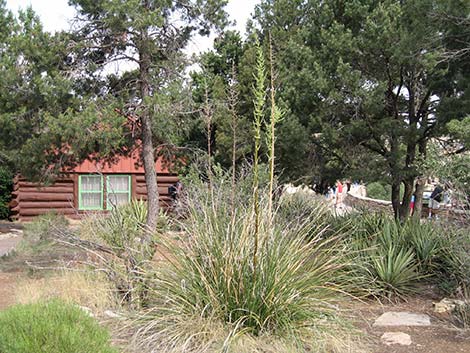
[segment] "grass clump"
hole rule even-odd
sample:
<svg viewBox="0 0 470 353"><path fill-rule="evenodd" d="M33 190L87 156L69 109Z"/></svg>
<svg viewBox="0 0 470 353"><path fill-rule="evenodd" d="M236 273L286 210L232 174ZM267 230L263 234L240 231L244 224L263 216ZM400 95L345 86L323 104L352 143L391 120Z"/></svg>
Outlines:
<svg viewBox="0 0 470 353"><path fill-rule="evenodd" d="M458 228L451 226L440 229L445 246L442 253L439 264L439 284L441 288L450 294L458 296L468 300L470 297L470 229L467 227Z"/></svg>
<svg viewBox="0 0 470 353"><path fill-rule="evenodd" d="M0 313L0 352L17 353L97 353L113 353L118 351L110 345L108 331L99 326L97 322L77 307L58 301L50 301L48 302L14 306Z"/></svg>
<svg viewBox="0 0 470 353"><path fill-rule="evenodd" d="M115 295L115 289L104 274L90 271L73 271L69 270L51 274L42 278L26 278L19 281L15 287L15 297L18 304L26 304L49 301L55 299L59 299L65 303L76 304L90 308L94 313L101 313L108 309L116 307L117 303Z"/></svg>
<svg viewBox="0 0 470 353"><path fill-rule="evenodd" d="M164 242L159 249L166 252L167 261L159 264L150 293L152 299L149 311L139 318L138 339L142 345L163 351L181 350L198 352L208 345L215 351L237 351L234 347L247 337L271 337L284 342L295 351L316 350L322 340L323 330L329 331L333 325L339 333L341 328L336 320L334 302L338 295L338 288L333 284L340 274L341 264L334 238L322 240L324 224L314 224L310 219L294 222L289 225L270 221L267 203L261 198L259 212L257 262L253 261L254 253L255 215L252 206L248 203L238 205L233 214L229 203L230 193L223 185L211 184L212 196L207 189L191 190L191 197L186 202L188 209L186 220L181 226L187 237L176 244L173 240ZM311 234L311 228L319 229L315 235ZM214 330L211 325L220 325L220 330ZM260 195L266 196L265 191L260 191Z"/></svg>
<svg viewBox="0 0 470 353"><path fill-rule="evenodd" d="M470 302L468 301L466 302L465 302L460 305L456 305L452 312L452 315L457 324L464 329L470 329Z"/></svg>

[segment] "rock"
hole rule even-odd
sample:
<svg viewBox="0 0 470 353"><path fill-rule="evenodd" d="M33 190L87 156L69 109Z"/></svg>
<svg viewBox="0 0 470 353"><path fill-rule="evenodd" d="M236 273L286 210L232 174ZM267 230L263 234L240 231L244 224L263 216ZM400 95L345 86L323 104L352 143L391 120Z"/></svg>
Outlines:
<svg viewBox="0 0 470 353"><path fill-rule="evenodd" d="M94 315L91 309L87 307L83 306L78 306L79 308L91 317L94 317Z"/></svg>
<svg viewBox="0 0 470 353"><path fill-rule="evenodd" d="M430 326L430 316L423 314L418 314L406 312L386 312L376 319L373 325L374 327L379 326Z"/></svg>
<svg viewBox="0 0 470 353"><path fill-rule="evenodd" d="M104 312L104 316L105 315L111 318L121 318L122 316L110 310L105 310Z"/></svg>
<svg viewBox="0 0 470 353"><path fill-rule="evenodd" d="M381 337L381 342L384 344L389 346L395 344L404 345L408 346L412 343L410 335L407 334L402 332L385 332Z"/></svg>
<svg viewBox="0 0 470 353"><path fill-rule="evenodd" d="M465 304L465 301L454 299L443 298L440 302L434 303L433 302L434 308L434 312L439 313L452 312L456 307L457 306L461 306Z"/></svg>

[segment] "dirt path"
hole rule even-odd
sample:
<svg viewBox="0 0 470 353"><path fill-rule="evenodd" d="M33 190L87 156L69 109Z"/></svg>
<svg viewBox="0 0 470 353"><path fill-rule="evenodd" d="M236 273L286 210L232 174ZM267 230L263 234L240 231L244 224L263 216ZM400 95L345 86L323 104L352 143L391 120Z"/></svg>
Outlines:
<svg viewBox="0 0 470 353"><path fill-rule="evenodd" d="M407 302L403 302L398 304L380 304L374 301L352 304L351 311L351 317L365 335L366 340L370 341L371 347L371 352L376 353L457 353L470 352L470 330L465 331L454 326L449 314L436 314L433 310L433 301L437 301L443 298L425 296L421 297L410 298ZM425 327L410 327L406 326L388 327L374 327L373 323L380 315L389 311L401 312L402 311L429 315L431 318L431 326ZM380 338L386 332L402 332L411 336L412 344L408 346L392 345L388 346L382 343Z"/></svg>
<svg viewBox="0 0 470 353"><path fill-rule="evenodd" d="M21 240L22 236L22 229L21 225L9 222L0 222L0 257L1 257L7 254L16 247ZM0 311L15 303L14 291L18 279L21 274L14 272L2 272L0 267Z"/></svg>
<svg viewBox="0 0 470 353"><path fill-rule="evenodd" d="M0 222L0 257L1 257L7 254L18 244L21 239L22 235L22 229L21 225L9 222L8 223Z"/></svg>
<svg viewBox="0 0 470 353"><path fill-rule="evenodd" d="M15 298L14 294L15 286L17 282L18 274L14 273L4 273L0 272L0 310L3 310L15 303Z"/></svg>

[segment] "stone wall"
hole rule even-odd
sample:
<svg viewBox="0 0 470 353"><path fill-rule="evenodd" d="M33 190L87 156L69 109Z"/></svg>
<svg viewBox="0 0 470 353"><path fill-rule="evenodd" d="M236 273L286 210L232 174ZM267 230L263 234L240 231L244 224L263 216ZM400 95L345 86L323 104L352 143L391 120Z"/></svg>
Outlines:
<svg viewBox="0 0 470 353"><path fill-rule="evenodd" d="M349 192L344 199L344 203L349 206L358 210L366 210L370 212L378 212L382 213L393 214L393 209L391 201L379 200L353 194Z"/></svg>

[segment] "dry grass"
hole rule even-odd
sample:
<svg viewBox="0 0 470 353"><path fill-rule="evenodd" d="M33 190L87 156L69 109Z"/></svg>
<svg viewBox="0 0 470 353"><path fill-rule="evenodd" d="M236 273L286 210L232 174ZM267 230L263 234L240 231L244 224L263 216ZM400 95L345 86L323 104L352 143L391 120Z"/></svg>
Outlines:
<svg viewBox="0 0 470 353"><path fill-rule="evenodd" d="M15 289L15 295L17 303L26 304L58 298L68 303L73 303L90 308L94 313L100 313L107 309L116 308L116 303L113 293L113 287L103 274L85 271L62 271L46 277L38 279L28 278L19 280Z"/></svg>
<svg viewBox="0 0 470 353"><path fill-rule="evenodd" d="M188 317L175 324L168 327L168 332L164 330L154 331L151 335L151 344L143 345L138 336L134 336L133 341L128 338L133 335L125 329L119 332L127 336L125 340L129 343L125 352L132 353L155 353L159 352L174 353L218 353L222 352L229 353L302 353L306 352L315 353L366 353L371 352L358 331L349 327L342 322L330 322L327 327L312 327L304 332L309 335L309 339L299 342L292 337L284 339L271 334L264 334L257 336L252 335L243 331L237 331L236 327L231 327L212 318ZM187 339L175 337L175 330Z"/></svg>

